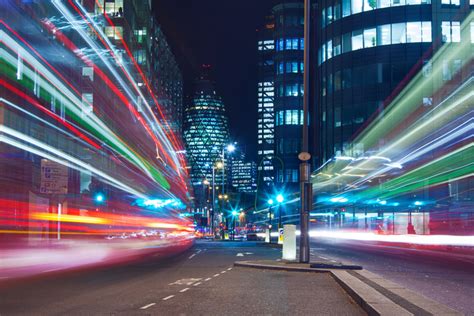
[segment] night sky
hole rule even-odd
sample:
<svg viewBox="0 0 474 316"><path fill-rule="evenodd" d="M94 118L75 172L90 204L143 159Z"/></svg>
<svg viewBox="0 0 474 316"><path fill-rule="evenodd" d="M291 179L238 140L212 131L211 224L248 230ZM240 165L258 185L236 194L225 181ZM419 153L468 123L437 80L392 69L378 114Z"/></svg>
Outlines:
<svg viewBox="0 0 474 316"><path fill-rule="evenodd" d="M269 14L273 3L271 0L153 0L154 11L183 69L185 80L185 94L189 97L193 92L193 82L197 75L201 64L212 64L218 92L222 97L226 107L230 123L231 139L239 143L239 149L243 149L249 158L256 159L256 119L257 53L256 48L257 34L256 30L264 23L264 17Z"/></svg>

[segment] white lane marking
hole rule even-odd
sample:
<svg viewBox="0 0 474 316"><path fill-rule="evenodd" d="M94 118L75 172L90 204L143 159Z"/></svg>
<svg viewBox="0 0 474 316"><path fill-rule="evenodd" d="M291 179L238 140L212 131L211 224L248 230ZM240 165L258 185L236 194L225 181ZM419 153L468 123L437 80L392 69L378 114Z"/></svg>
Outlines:
<svg viewBox="0 0 474 316"><path fill-rule="evenodd" d="M169 296L168 296L162 299L164 301L168 300L174 297L176 295L171 295Z"/></svg>
<svg viewBox="0 0 474 316"><path fill-rule="evenodd" d="M228 272L225 270L220 272L223 273L221 274Z"/></svg>
<svg viewBox="0 0 474 316"><path fill-rule="evenodd" d="M193 286L197 286L201 284L201 282L198 282L193 285Z"/></svg>
<svg viewBox="0 0 474 316"><path fill-rule="evenodd" d="M252 255L254 253L249 252L245 252L245 255Z"/></svg>
<svg viewBox="0 0 474 316"><path fill-rule="evenodd" d="M216 277L220 275L221 274L216 274L212 277Z"/></svg>
<svg viewBox="0 0 474 316"><path fill-rule="evenodd" d="M183 289L178 292L183 293L189 290L191 288L185 288Z"/></svg>
<svg viewBox="0 0 474 316"><path fill-rule="evenodd" d="M207 281L211 280L211 278L207 278L203 281Z"/></svg>
<svg viewBox="0 0 474 316"><path fill-rule="evenodd" d="M191 257L190 255L188 259L192 259L195 255L196 257L196 254L192 254Z"/></svg>
<svg viewBox="0 0 474 316"><path fill-rule="evenodd" d="M228 271L232 270L232 267L227 269Z"/></svg>
<svg viewBox="0 0 474 316"><path fill-rule="evenodd" d="M156 303L150 303L150 304L140 307L140 309L144 310L152 306L156 305Z"/></svg>
<svg viewBox="0 0 474 316"><path fill-rule="evenodd" d="M168 284L171 285L190 285L196 282L201 280L201 278L188 278L186 279L181 279L172 283Z"/></svg>
<svg viewBox="0 0 474 316"><path fill-rule="evenodd" d="M321 258L327 260L329 260L329 258L321 256L318 256Z"/></svg>
<svg viewBox="0 0 474 316"><path fill-rule="evenodd" d="M239 253L235 256L240 256L238 257L243 256L245 255L241 253Z"/></svg>
<svg viewBox="0 0 474 316"><path fill-rule="evenodd" d="M330 260L330 261L336 263L334 262L338 262L334 260Z"/></svg>
<svg viewBox="0 0 474 316"><path fill-rule="evenodd" d="M196 252L199 253L202 251L202 250L201 249Z"/></svg>
<svg viewBox="0 0 474 316"><path fill-rule="evenodd" d="M56 268L54 269L44 270L43 273L50 272L54 271L61 270L61 268Z"/></svg>

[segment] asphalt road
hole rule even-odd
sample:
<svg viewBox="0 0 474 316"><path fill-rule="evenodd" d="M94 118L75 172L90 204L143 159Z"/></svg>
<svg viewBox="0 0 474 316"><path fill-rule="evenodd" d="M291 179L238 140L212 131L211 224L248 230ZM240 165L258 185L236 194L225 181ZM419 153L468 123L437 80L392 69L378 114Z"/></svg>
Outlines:
<svg viewBox="0 0 474 316"><path fill-rule="evenodd" d="M336 283L328 274L284 272L241 268L233 268L233 262L237 260L268 259L277 259L280 255L280 249L263 246L250 242L220 242L200 241L191 249L177 256L168 259L150 258L145 261L124 266L87 270L65 273L51 273L38 278L0 285L0 315L256 315L364 315L362 311Z"/></svg>
<svg viewBox="0 0 474 316"><path fill-rule="evenodd" d="M415 291L462 312L467 315L474 315L474 306L473 302L474 292L474 257L453 255L431 251L383 246L366 242L345 242L330 240L318 239L312 241L312 261L331 259L336 261L349 262L363 266L363 268L380 275L407 288Z"/></svg>

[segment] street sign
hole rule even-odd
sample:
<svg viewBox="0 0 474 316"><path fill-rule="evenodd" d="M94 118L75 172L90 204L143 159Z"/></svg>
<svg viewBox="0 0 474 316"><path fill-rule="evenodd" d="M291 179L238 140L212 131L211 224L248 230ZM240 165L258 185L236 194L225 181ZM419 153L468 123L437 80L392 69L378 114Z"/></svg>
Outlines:
<svg viewBox="0 0 474 316"><path fill-rule="evenodd" d="M284 238L284 230L283 228L279 228L279 233L278 244L283 244Z"/></svg>
<svg viewBox="0 0 474 316"><path fill-rule="evenodd" d="M67 194L68 190L68 167L52 161L45 159L41 159L41 176L40 193L47 194Z"/></svg>

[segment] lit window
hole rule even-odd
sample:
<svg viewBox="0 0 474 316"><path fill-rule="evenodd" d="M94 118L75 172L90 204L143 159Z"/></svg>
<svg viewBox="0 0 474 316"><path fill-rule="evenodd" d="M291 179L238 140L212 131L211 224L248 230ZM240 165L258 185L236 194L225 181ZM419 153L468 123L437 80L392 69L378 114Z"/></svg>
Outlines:
<svg viewBox="0 0 474 316"><path fill-rule="evenodd" d="M406 29L407 39L407 43L416 43L421 42L421 36L422 38L421 29L421 22L408 22L407 25Z"/></svg>
<svg viewBox="0 0 474 316"><path fill-rule="evenodd" d="M392 6L396 6L405 5L405 0L392 0Z"/></svg>
<svg viewBox="0 0 474 316"><path fill-rule="evenodd" d="M459 6L460 4L460 0L441 0L441 4L446 5L452 5Z"/></svg>
<svg viewBox="0 0 474 316"><path fill-rule="evenodd" d="M300 38L300 49L303 50L304 50L304 38Z"/></svg>
<svg viewBox="0 0 474 316"><path fill-rule="evenodd" d="M471 43L474 43L474 22L470 22L470 31ZM474 4L472 3L474 0L471 0L471 4Z"/></svg>
<svg viewBox="0 0 474 316"><path fill-rule="evenodd" d="M330 40L329 42L328 40L327 47L327 59L328 59L332 58L333 54L332 44L332 40Z"/></svg>
<svg viewBox="0 0 474 316"><path fill-rule="evenodd" d="M351 13L351 0L342 0L342 16L345 17L350 15Z"/></svg>
<svg viewBox="0 0 474 316"><path fill-rule="evenodd" d="M377 8L377 1L375 0L364 0L364 11L369 11L373 10Z"/></svg>
<svg viewBox="0 0 474 316"><path fill-rule="evenodd" d="M395 44L406 43L406 23L395 23L397 24L392 24L392 44Z"/></svg>
<svg viewBox="0 0 474 316"><path fill-rule="evenodd" d="M422 24L422 42L431 42L432 40L432 33L431 22L429 21L427 22L421 22Z"/></svg>
<svg viewBox="0 0 474 316"><path fill-rule="evenodd" d="M460 42L460 22L458 21L442 21L441 27L442 29L442 38L443 42L448 42L446 43L453 42Z"/></svg>
<svg viewBox="0 0 474 316"><path fill-rule="evenodd" d="M299 43L299 39L295 38L296 39L292 39L292 44L291 49L294 50L298 50L299 46L298 47Z"/></svg>
<svg viewBox="0 0 474 316"><path fill-rule="evenodd" d="M333 55L336 56L340 55L341 53L341 38L342 37L338 36L334 38L333 49Z"/></svg>
<svg viewBox="0 0 474 316"><path fill-rule="evenodd" d="M376 45L376 29L374 28L370 29L365 29L364 32L364 47L366 48L375 47Z"/></svg>
<svg viewBox="0 0 474 316"><path fill-rule="evenodd" d="M377 27L377 39L378 37L377 45L390 45L391 43L391 26L390 24L386 24Z"/></svg>
<svg viewBox="0 0 474 316"><path fill-rule="evenodd" d="M352 50L356 50L364 48L363 47L363 35L362 30L360 30L352 32Z"/></svg>
<svg viewBox="0 0 474 316"><path fill-rule="evenodd" d="M363 0L352 0L351 2L352 14L354 14L362 12Z"/></svg>

